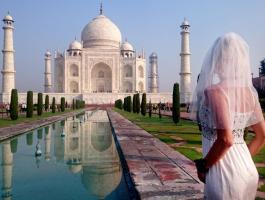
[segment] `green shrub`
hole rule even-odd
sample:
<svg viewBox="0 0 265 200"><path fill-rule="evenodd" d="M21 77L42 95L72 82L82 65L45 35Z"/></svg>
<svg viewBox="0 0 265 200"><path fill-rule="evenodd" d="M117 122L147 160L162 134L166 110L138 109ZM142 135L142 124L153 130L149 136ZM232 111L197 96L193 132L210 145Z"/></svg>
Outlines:
<svg viewBox="0 0 265 200"><path fill-rule="evenodd" d="M42 93L38 93L38 100L37 109L37 113L40 117L42 115L43 107L43 94Z"/></svg>
<svg viewBox="0 0 265 200"><path fill-rule="evenodd" d="M33 108L34 110L33 105L33 93L32 91L28 91L27 94L27 109L26 116L27 118L31 118L33 115Z"/></svg>
<svg viewBox="0 0 265 200"><path fill-rule="evenodd" d="M31 146L33 143L33 132L31 132L26 135L26 139L27 145Z"/></svg>
<svg viewBox="0 0 265 200"><path fill-rule="evenodd" d="M173 119L174 123L178 123L180 120L180 101L179 88L179 84L177 83L175 83L173 89L173 99L172 114Z"/></svg>
<svg viewBox="0 0 265 200"><path fill-rule="evenodd" d="M132 110L132 105L131 96L126 97L128 98L128 112L131 112Z"/></svg>
<svg viewBox="0 0 265 200"><path fill-rule="evenodd" d="M149 111L149 116L151 119L152 113L152 104L150 99L148 107Z"/></svg>
<svg viewBox="0 0 265 200"><path fill-rule="evenodd" d="M123 103L121 99L119 99L115 101L115 107L121 109L122 109L123 105Z"/></svg>
<svg viewBox="0 0 265 200"><path fill-rule="evenodd" d="M42 137L43 131L42 127L41 129L38 129L37 132L37 137L40 141L41 140L43 136Z"/></svg>
<svg viewBox="0 0 265 200"><path fill-rule="evenodd" d="M52 113L55 113L56 109L55 97L53 97L52 102Z"/></svg>
<svg viewBox="0 0 265 200"><path fill-rule="evenodd" d="M161 101L158 105L159 113L159 118L161 119L162 118L161 111Z"/></svg>
<svg viewBox="0 0 265 200"><path fill-rule="evenodd" d="M45 97L45 111L47 112L49 109L49 96L47 94Z"/></svg>
<svg viewBox="0 0 265 200"><path fill-rule="evenodd" d="M137 93L135 99L136 97L136 111L139 115L140 111L140 95L141 94Z"/></svg>
<svg viewBox="0 0 265 200"><path fill-rule="evenodd" d="M18 140L17 138L13 139L12 139L10 143L11 145L11 151L13 154L17 152L17 148Z"/></svg>
<svg viewBox="0 0 265 200"><path fill-rule="evenodd" d="M144 117L146 114L146 93L143 93L142 96L141 109L141 113Z"/></svg>
<svg viewBox="0 0 265 200"><path fill-rule="evenodd" d="M45 135L48 135L50 127L48 126L47 125L44 129L45 131Z"/></svg>
<svg viewBox="0 0 265 200"><path fill-rule="evenodd" d="M262 109L264 112L265 108L265 99L261 99L259 101Z"/></svg>
<svg viewBox="0 0 265 200"><path fill-rule="evenodd" d="M60 108L61 106L61 112L64 112L65 110L65 98L63 97L61 97L61 103Z"/></svg>
<svg viewBox="0 0 265 200"><path fill-rule="evenodd" d="M137 112L136 109L137 111L136 106L136 94L134 94L133 97L133 101L132 106L133 104L132 108L133 106L133 113L136 113Z"/></svg>
<svg viewBox="0 0 265 200"><path fill-rule="evenodd" d="M75 99L73 99L72 104L72 109L74 110L76 108L75 103Z"/></svg>
<svg viewBox="0 0 265 200"><path fill-rule="evenodd" d="M10 110L10 116L12 120L17 120L18 118L18 94L16 89L12 89L11 94Z"/></svg>

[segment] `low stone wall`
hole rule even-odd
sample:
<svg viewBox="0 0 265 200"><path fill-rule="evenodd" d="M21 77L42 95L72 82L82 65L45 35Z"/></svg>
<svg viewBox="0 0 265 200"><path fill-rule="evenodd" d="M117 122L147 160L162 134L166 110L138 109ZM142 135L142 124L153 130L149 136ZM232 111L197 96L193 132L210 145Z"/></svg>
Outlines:
<svg viewBox="0 0 265 200"><path fill-rule="evenodd" d="M129 96L133 96L134 93L86 93L82 94L74 93L42 93L44 94L43 99L44 102L45 98L45 94L49 95L50 100L50 104L52 102L52 98L55 97L57 103L59 104L60 102L61 97L65 97L65 98L68 103L68 104L72 104L72 100L74 99L78 99L83 100L88 104L114 104L117 99L124 99L124 97ZM148 93L146 94L148 103L151 100L152 103L172 103L172 93L167 92L169 93ZM0 94L0 99L1 103L9 103L10 101L10 94ZM19 93L18 96L19 103L26 103L26 101L27 93ZM33 96L33 102L37 104L37 97L38 93L34 93ZM140 95L141 99L142 95Z"/></svg>

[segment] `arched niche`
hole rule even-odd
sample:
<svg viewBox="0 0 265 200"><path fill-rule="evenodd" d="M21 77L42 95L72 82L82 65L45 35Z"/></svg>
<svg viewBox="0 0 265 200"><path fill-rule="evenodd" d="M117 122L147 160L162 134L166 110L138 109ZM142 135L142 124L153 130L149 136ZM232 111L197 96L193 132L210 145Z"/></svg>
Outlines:
<svg viewBox="0 0 265 200"><path fill-rule="evenodd" d="M133 76L133 72L132 67L131 65L125 65L124 68L124 77L132 77Z"/></svg>
<svg viewBox="0 0 265 200"><path fill-rule="evenodd" d="M91 73L91 88L92 92L97 93L112 92L112 71L110 67L106 64L102 62L100 62L93 66Z"/></svg>
<svg viewBox="0 0 265 200"><path fill-rule="evenodd" d="M138 68L139 76L140 78L144 78L144 71L143 66L140 65Z"/></svg>
<svg viewBox="0 0 265 200"><path fill-rule="evenodd" d="M73 93L78 93L79 91L78 83L75 81L71 81L70 84L70 92Z"/></svg>
<svg viewBox="0 0 265 200"><path fill-rule="evenodd" d="M70 69L70 76L74 76L75 77L79 76L79 70L77 65L75 64L73 64L71 65L69 71Z"/></svg>
<svg viewBox="0 0 265 200"><path fill-rule="evenodd" d="M139 92L143 92L144 87L143 82L140 81L138 84L138 90Z"/></svg>
<svg viewBox="0 0 265 200"><path fill-rule="evenodd" d="M133 88L132 87L132 83L130 81L126 81L124 84L124 92L129 93L131 93Z"/></svg>

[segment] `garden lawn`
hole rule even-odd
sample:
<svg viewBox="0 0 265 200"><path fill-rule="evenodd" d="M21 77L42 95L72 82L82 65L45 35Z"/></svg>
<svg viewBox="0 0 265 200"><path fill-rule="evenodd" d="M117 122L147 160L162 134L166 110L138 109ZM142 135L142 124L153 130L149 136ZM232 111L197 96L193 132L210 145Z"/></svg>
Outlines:
<svg viewBox="0 0 265 200"><path fill-rule="evenodd" d="M9 118L0 118L0 128L5 127L11 126L14 125L21 123L29 122L37 120L42 119L53 116L55 116L70 112L74 111L78 111L80 110L76 110L68 109L64 111L66 112L57 112L53 113L51 112L45 112L45 110L41 116L38 116L34 111L34 114L32 118L27 118L25 113L21 114L19 112L19 116L17 120L12 120Z"/></svg>
<svg viewBox="0 0 265 200"><path fill-rule="evenodd" d="M201 134L196 123L186 120L180 120L180 123L174 124L171 117L162 116L160 120L158 116L153 114L151 118L149 118L148 114L145 116L138 114L126 112L122 110L114 108L114 110L145 130L161 140L190 159L193 160L202 157L201 148ZM265 148L263 148L257 155L253 157L254 163L265 163ZM259 167L258 170L260 176L265 178L265 167ZM249 133L247 139L247 144L252 138L254 133Z"/></svg>
<svg viewBox="0 0 265 200"><path fill-rule="evenodd" d="M145 117L140 114L131 113L115 108L114 110L145 130L161 140L187 157L192 160L202 157L201 148L201 135L199 130L197 124L191 121L185 120L181 120L177 125L173 123L172 118L164 116L160 119L158 115L153 114L151 118L149 118L148 113Z"/></svg>

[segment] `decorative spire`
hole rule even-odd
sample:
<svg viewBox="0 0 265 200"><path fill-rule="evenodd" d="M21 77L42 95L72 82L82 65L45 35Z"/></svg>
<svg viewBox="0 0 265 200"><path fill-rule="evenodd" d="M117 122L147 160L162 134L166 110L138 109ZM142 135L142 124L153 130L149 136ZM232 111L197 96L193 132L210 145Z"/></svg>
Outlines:
<svg viewBox="0 0 265 200"><path fill-rule="evenodd" d="M101 0L100 7L100 15L104 14L103 13L103 7L102 2Z"/></svg>

